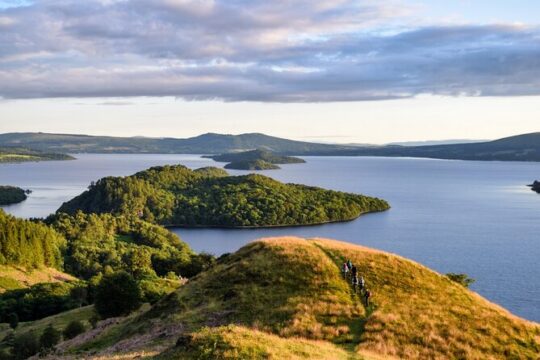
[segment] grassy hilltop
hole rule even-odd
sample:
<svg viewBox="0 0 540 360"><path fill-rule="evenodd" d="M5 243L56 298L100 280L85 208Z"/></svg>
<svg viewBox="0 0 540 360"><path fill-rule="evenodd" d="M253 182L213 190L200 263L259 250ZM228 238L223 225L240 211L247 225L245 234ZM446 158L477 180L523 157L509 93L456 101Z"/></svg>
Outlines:
<svg viewBox="0 0 540 360"><path fill-rule="evenodd" d="M53 357L93 355L101 359L128 358L140 355L153 356L159 359L261 359L274 358L309 359L379 359L386 358L479 359L536 359L540 351L540 325L520 319L446 277L402 257L342 242L321 239L275 238L250 243L235 253L220 260L216 266L198 275L174 293L165 298L146 311L103 327L86 337L59 347L64 350ZM339 264L347 258L354 260L373 295L373 305L366 309L340 274Z"/></svg>

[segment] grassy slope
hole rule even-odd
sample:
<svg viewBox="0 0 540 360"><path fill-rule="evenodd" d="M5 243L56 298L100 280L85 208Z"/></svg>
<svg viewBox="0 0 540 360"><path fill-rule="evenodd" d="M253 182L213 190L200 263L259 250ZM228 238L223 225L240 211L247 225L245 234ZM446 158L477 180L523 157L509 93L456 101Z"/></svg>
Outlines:
<svg viewBox="0 0 540 360"><path fill-rule="evenodd" d="M116 354L144 351L163 352L163 358L181 358L186 354L194 358L218 359L237 352L262 354L273 351L276 358L295 356L309 358L310 352L323 354L335 348L336 356L365 357L502 359L507 358L536 358L540 350L540 329L538 325L524 321L442 276L416 263L397 256L341 242L325 240L308 241L296 238L278 238L250 243L209 271L202 274L143 314L113 327L78 349ZM374 306L366 311L339 272L338 264L347 257L353 258L374 294ZM189 333L193 336L189 347L174 347L177 337ZM209 348L221 351L212 356ZM237 325L232 328L222 328L230 324Z"/></svg>
<svg viewBox="0 0 540 360"><path fill-rule="evenodd" d="M0 293L9 290L27 287L38 283L49 282L54 282L74 280L75 278L70 275L53 268L46 268L32 269L28 270L23 268L11 266L4 266L0 265Z"/></svg>
<svg viewBox="0 0 540 360"><path fill-rule="evenodd" d="M44 318L39 320L27 322L21 322L15 330L15 334L18 335L32 331L39 336L48 325L51 324L58 330L63 331L69 322L76 320L83 322L89 329L90 325L88 321L94 314L93 306L86 306L71 310L55 315ZM6 326L0 330L0 338L2 338L10 332L13 331Z"/></svg>

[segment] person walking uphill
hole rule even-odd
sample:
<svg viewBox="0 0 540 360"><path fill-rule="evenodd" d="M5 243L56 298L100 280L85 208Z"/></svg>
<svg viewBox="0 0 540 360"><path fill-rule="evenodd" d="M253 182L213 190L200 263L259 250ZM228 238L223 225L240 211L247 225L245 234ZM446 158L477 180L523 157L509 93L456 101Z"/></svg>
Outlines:
<svg viewBox="0 0 540 360"><path fill-rule="evenodd" d="M352 265L351 271L351 275L354 279L357 275L357 269L356 265Z"/></svg>
<svg viewBox="0 0 540 360"><path fill-rule="evenodd" d="M366 308L367 307L369 307L369 303L371 295L371 294L370 290L367 290L367 288L364 294L364 299Z"/></svg>

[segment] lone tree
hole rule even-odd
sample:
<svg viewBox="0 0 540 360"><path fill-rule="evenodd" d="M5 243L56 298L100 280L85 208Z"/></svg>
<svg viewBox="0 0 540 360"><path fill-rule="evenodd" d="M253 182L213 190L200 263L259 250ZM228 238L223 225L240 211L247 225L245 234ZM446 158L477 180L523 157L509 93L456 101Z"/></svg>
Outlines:
<svg viewBox="0 0 540 360"><path fill-rule="evenodd" d="M86 329L83 323L77 320L72 320L66 327L63 332L64 337L67 339L71 339L82 333L83 333L87 330Z"/></svg>
<svg viewBox="0 0 540 360"><path fill-rule="evenodd" d="M17 313L9 313L7 317L9 324L12 329L16 329L18 325L19 321L19 317L18 317Z"/></svg>
<svg viewBox="0 0 540 360"><path fill-rule="evenodd" d="M40 345L41 349L47 350L51 349L60 342L61 338L61 333L52 326L52 324L49 324L45 329L42 334L40 338Z"/></svg>
<svg viewBox="0 0 540 360"><path fill-rule="evenodd" d="M121 271L104 276L97 287L95 299L95 308L99 315L104 318L126 315L139 308L142 296L141 291L138 284L131 275L124 271Z"/></svg>
<svg viewBox="0 0 540 360"><path fill-rule="evenodd" d="M448 273L445 275L451 280L467 288L473 283L475 282L475 279L471 278L466 274Z"/></svg>

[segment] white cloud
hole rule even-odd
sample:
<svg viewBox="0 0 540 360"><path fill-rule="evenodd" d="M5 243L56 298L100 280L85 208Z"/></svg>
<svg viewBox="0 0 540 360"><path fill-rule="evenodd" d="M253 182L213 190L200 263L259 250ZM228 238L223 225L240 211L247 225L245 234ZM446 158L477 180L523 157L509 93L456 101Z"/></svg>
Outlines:
<svg viewBox="0 0 540 360"><path fill-rule="evenodd" d="M301 102L370 100L413 97L420 94L482 96L536 95L540 93L540 29L523 26L487 25L424 26L416 28L396 26L412 10L394 1L325 0L316 2L305 0L286 1L242 0L164 0L98 1L52 0L0 11L0 96L6 98L170 96L200 100Z"/></svg>

